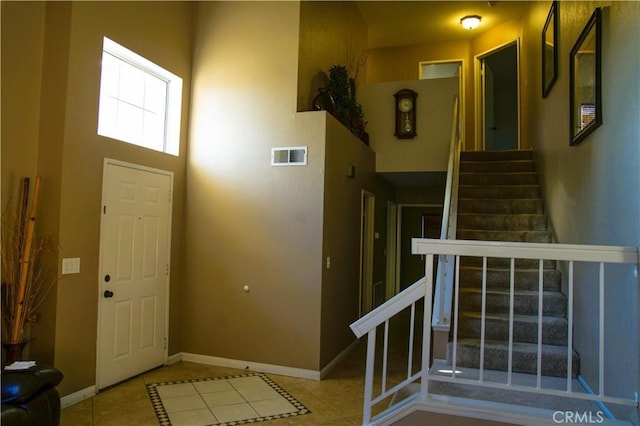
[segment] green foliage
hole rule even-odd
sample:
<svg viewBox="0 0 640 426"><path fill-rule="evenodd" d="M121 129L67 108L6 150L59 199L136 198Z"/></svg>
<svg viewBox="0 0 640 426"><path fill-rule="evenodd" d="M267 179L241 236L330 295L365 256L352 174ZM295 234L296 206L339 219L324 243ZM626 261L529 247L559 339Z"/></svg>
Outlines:
<svg viewBox="0 0 640 426"><path fill-rule="evenodd" d="M333 65L329 70L329 78L327 88L335 103L335 109L333 114L338 120L355 134L360 137L364 131L364 113L360 104L356 100L352 88L347 68L341 65Z"/></svg>

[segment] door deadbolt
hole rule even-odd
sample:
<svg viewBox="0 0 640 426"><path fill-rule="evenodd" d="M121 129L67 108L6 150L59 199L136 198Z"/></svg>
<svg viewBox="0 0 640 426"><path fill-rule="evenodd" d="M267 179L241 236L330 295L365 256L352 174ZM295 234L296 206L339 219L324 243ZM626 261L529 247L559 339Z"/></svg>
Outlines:
<svg viewBox="0 0 640 426"><path fill-rule="evenodd" d="M105 275L104 280L105 282L109 282L110 280L110 275L106 274L108 275Z"/></svg>
<svg viewBox="0 0 640 426"><path fill-rule="evenodd" d="M114 293L112 291L106 290L103 295L104 295L105 298L109 298L113 297Z"/></svg>

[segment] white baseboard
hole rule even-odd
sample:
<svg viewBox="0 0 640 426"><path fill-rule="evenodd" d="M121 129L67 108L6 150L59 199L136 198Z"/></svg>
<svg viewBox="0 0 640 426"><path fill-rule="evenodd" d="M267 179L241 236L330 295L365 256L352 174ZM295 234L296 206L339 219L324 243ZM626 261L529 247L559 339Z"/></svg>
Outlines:
<svg viewBox="0 0 640 426"><path fill-rule="evenodd" d="M94 385L81 390L65 396L61 398L61 408L63 409L70 406L78 403L87 399L91 398L96 395L96 386Z"/></svg>
<svg viewBox="0 0 640 426"><path fill-rule="evenodd" d="M242 369L287 376L313 380L319 381L327 375L337 364L341 360L351 352L358 345L358 340L355 340L331 361L320 371L268 364L211 356L202 355L190 353L183 353L171 356L173 357L180 355L180 360L208 365L212 365L231 368Z"/></svg>
<svg viewBox="0 0 640 426"><path fill-rule="evenodd" d="M171 365L181 361L182 357L182 355L181 353L177 353L167 357L166 361L166 365Z"/></svg>
<svg viewBox="0 0 640 426"><path fill-rule="evenodd" d="M283 366L245 361L212 356L202 355L182 352L181 357L181 361L193 362L202 364L255 371L274 374L301 378L320 381L321 377L321 372L319 371Z"/></svg>
<svg viewBox="0 0 640 426"><path fill-rule="evenodd" d="M188 353L178 353L167 357L166 365L170 365L182 361L240 369L307 379L319 381L327 375L337 364L341 360L353 350L359 342L356 340L339 354L320 371L283 366L268 364L210 356ZM96 386L94 385L65 396L61 398L61 407L64 408L73 405L90 398L96 395Z"/></svg>

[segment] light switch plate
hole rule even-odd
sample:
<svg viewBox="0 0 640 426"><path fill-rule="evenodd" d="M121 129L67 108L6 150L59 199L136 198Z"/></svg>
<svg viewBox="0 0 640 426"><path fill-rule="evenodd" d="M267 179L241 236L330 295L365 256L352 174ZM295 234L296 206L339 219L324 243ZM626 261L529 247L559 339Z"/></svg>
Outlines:
<svg viewBox="0 0 640 426"><path fill-rule="evenodd" d="M62 273L63 275L67 274L71 274L80 273L80 258L64 258L62 261Z"/></svg>

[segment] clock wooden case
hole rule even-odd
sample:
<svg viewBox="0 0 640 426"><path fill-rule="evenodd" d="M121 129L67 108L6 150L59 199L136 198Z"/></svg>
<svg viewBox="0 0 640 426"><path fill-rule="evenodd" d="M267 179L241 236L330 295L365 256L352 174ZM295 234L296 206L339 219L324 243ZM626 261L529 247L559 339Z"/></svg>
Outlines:
<svg viewBox="0 0 640 426"><path fill-rule="evenodd" d="M408 139L416 137L416 99L418 94L414 91L409 89L403 89L394 94L395 100L395 136L400 139Z"/></svg>

